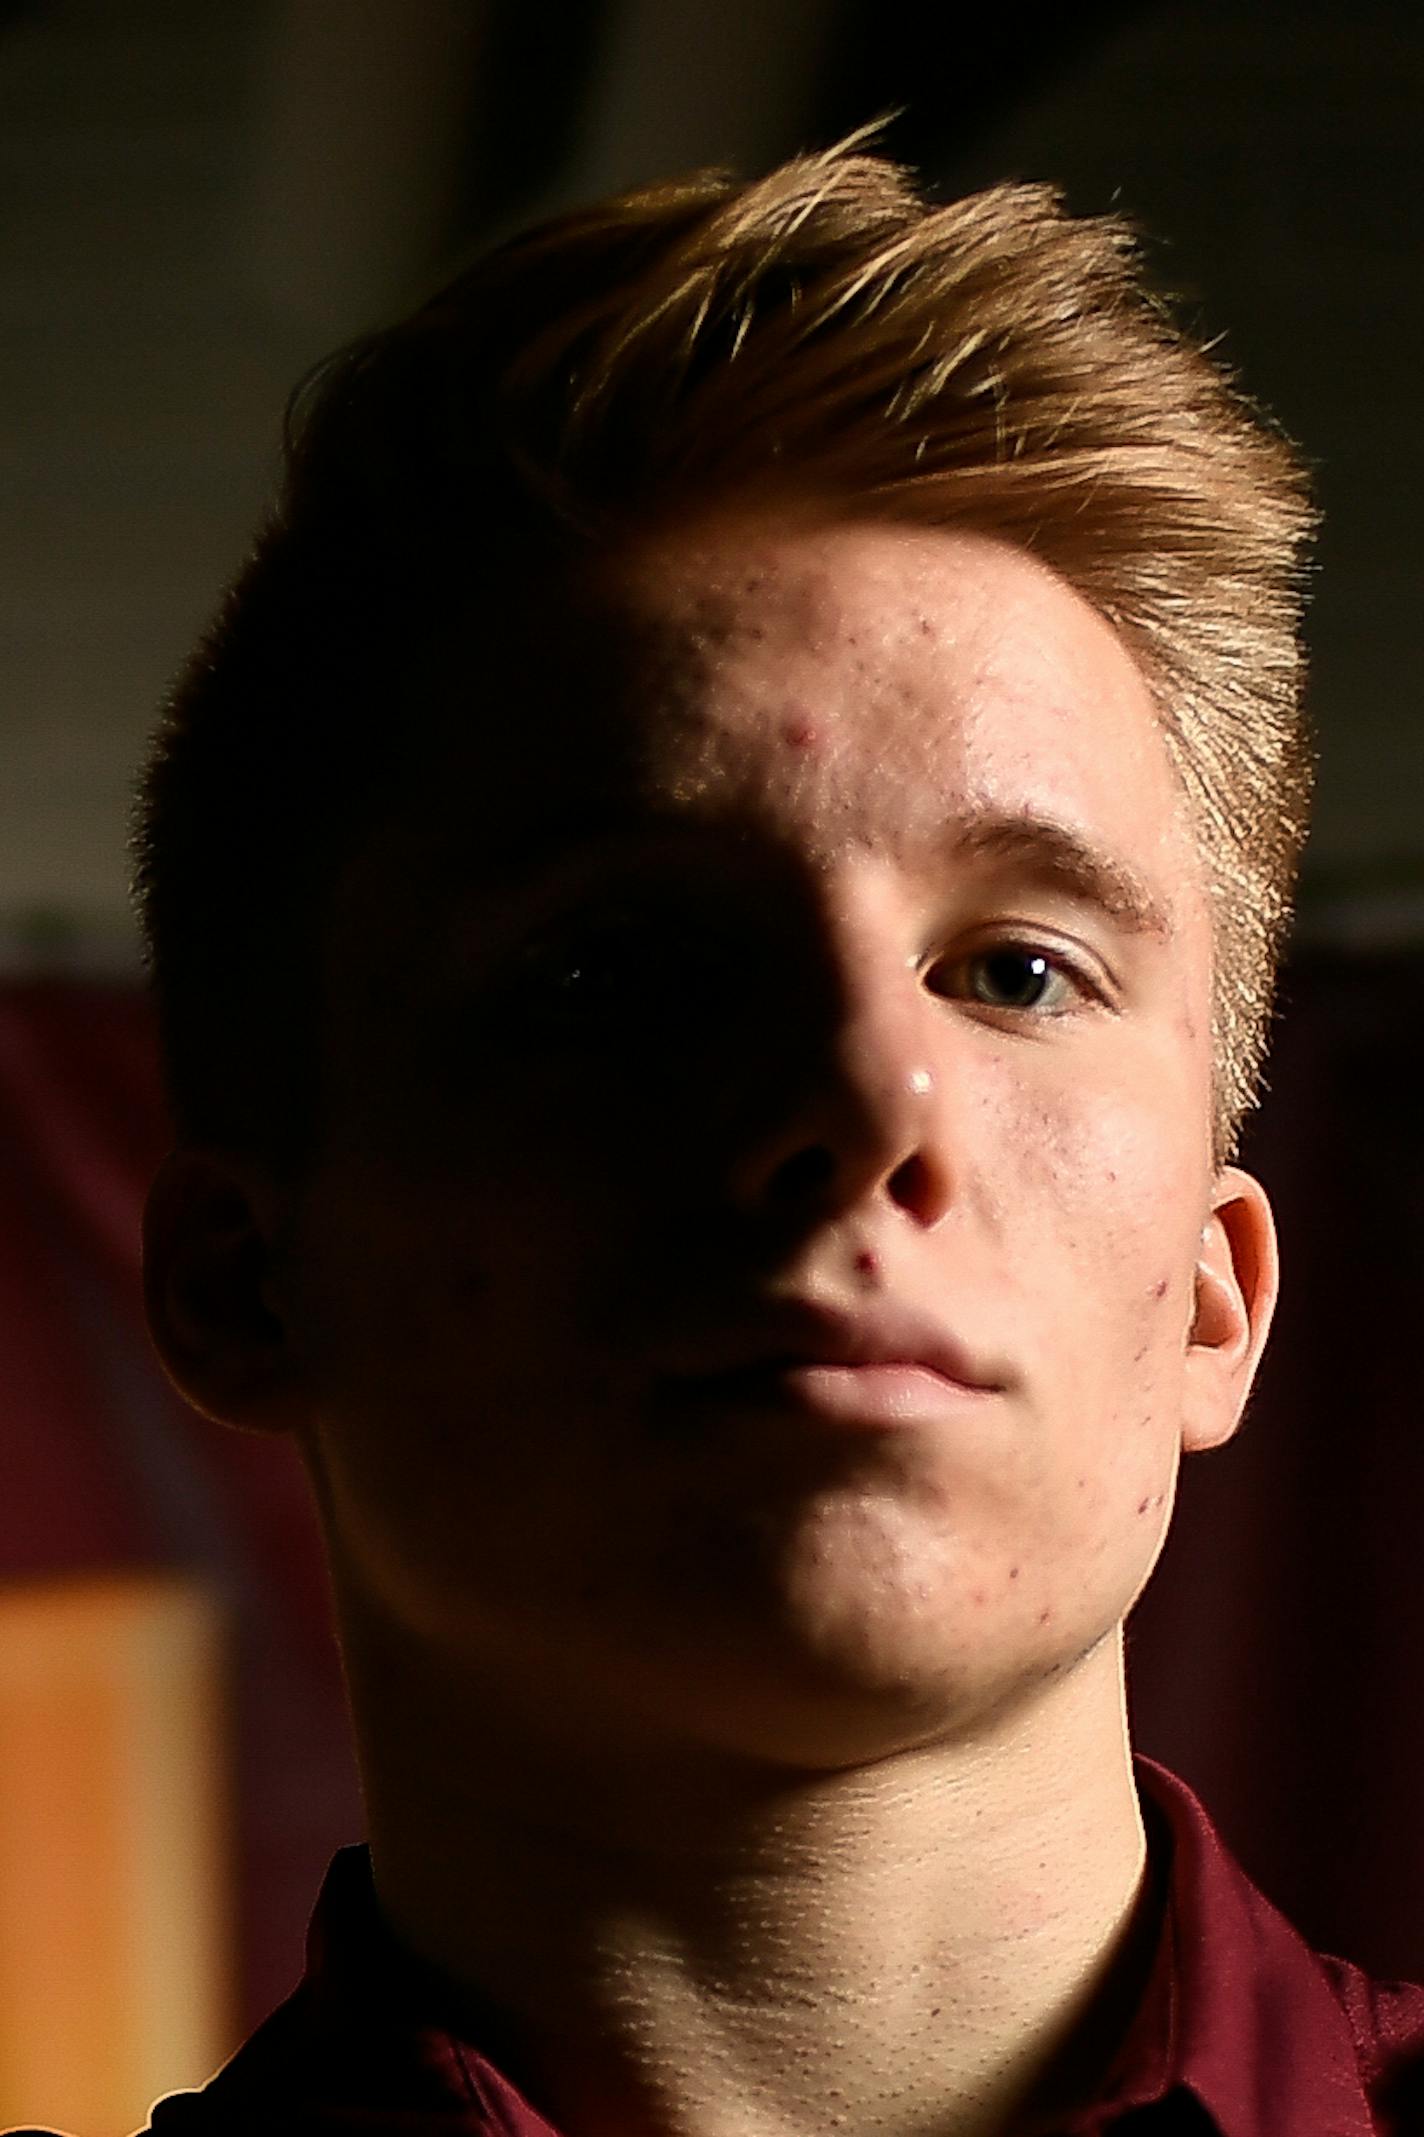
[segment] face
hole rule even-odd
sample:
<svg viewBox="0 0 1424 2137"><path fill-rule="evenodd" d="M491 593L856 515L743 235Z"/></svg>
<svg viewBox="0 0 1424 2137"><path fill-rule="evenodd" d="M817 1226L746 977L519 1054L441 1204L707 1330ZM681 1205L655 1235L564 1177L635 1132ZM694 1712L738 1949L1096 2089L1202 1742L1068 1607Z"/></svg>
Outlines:
<svg viewBox="0 0 1424 2137"><path fill-rule="evenodd" d="M987 537L886 525L741 523L660 538L608 570L580 621L505 660L506 726L497 750L443 768L420 824L396 830L345 885L336 930L328 1137L291 1217L278 1281L342 1592L468 1682L496 1713L538 1709L543 1727L630 1741L677 1738L810 1763L977 1729L1070 1673L1117 1628L1160 1548L1183 1440L1225 1436L1242 1390L1203 1393L1198 1262L1211 1209L1210 921L1191 831L1142 677L1114 632L1043 566Z"/></svg>

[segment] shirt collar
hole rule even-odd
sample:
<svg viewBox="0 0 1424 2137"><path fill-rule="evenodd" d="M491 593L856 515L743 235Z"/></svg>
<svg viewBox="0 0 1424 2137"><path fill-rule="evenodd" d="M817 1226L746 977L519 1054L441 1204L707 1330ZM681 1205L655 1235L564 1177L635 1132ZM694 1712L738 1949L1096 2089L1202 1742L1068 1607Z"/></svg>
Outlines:
<svg viewBox="0 0 1424 2137"><path fill-rule="evenodd" d="M1223 2137L1373 2137L1375 2126L1361 2080L1354 2037L1320 1959L1236 1864L1196 1796L1181 1780L1151 1760L1139 1756L1134 1763L1145 1815L1171 1853L1169 1898L1153 1973L1116 2075L1123 2107L1163 2098L1175 2085L1193 2094Z"/></svg>

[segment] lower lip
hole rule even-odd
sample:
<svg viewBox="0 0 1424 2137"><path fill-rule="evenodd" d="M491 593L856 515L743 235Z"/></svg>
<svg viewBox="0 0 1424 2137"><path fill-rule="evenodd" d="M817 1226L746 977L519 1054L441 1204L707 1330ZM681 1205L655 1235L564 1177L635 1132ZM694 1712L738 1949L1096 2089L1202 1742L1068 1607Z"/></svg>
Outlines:
<svg viewBox="0 0 1424 2137"><path fill-rule="evenodd" d="M984 1399L988 1390L951 1380L930 1368L908 1363L856 1365L806 1364L720 1375L682 1384L698 1410L741 1412L757 1410L796 1414L844 1429L877 1431L935 1422Z"/></svg>

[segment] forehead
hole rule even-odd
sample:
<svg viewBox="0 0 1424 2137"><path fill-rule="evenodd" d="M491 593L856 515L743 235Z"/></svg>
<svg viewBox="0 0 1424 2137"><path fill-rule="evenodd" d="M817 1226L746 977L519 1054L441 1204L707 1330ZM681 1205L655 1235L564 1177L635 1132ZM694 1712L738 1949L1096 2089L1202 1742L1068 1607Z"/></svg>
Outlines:
<svg viewBox="0 0 1424 2137"><path fill-rule="evenodd" d="M532 623L510 623L476 678L457 654L448 678L465 744L431 787L431 814L419 833L425 850L457 849L461 868L494 877L581 839L655 818L661 823L755 825L824 861L859 845L902 863L942 854L947 829L1022 817L1116 849L1120 861L1194 880L1200 869L1186 808L1146 683L1119 635L1060 578L1016 547L974 532L883 523L790 523L745 518L672 531L615 554Z"/></svg>
<svg viewBox="0 0 1424 2137"><path fill-rule="evenodd" d="M1056 575L1016 547L977 533L885 523L797 523L744 519L667 532L608 558L568 594L454 650L444 678L456 748L436 766L420 806L365 856L359 902L395 936L403 913L423 930L447 907L490 896L574 852L624 849L642 834L705 830L770 842L815 867L861 852L909 870L942 872L947 855L1009 851L1015 826L1033 826L1062 852L1088 854L1102 885L1171 925L1204 896L1188 814L1146 683L1119 635Z"/></svg>
<svg viewBox="0 0 1424 2137"><path fill-rule="evenodd" d="M1119 636L1060 578L1015 547L976 533L878 523L781 526L741 521L646 543L605 573L599 587L628 654L627 691L619 711L638 777L650 793L692 810L793 800L804 827L897 850L938 835L947 815L985 811L1071 820L1085 812L1118 818L1124 835L1152 841L1182 829L1180 795L1145 681Z"/></svg>

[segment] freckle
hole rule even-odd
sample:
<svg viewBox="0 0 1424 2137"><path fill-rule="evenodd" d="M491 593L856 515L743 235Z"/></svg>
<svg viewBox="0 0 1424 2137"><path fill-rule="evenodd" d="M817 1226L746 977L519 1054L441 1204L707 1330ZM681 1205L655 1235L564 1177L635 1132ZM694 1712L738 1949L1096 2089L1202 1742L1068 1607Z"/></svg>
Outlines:
<svg viewBox="0 0 1424 2137"><path fill-rule="evenodd" d="M1009 1576L1010 1580L1016 1580L1019 1578L1021 1569L1017 1566L1010 1567Z"/></svg>
<svg viewBox="0 0 1424 2137"><path fill-rule="evenodd" d="M787 747L794 749L809 749L814 745L816 738L815 728L808 722L797 718L784 723L781 730L782 738Z"/></svg>
<svg viewBox="0 0 1424 2137"><path fill-rule="evenodd" d="M1082 1490L1086 1488L1087 1480L1085 1476L1079 1476L1077 1480L1077 1489Z"/></svg>

